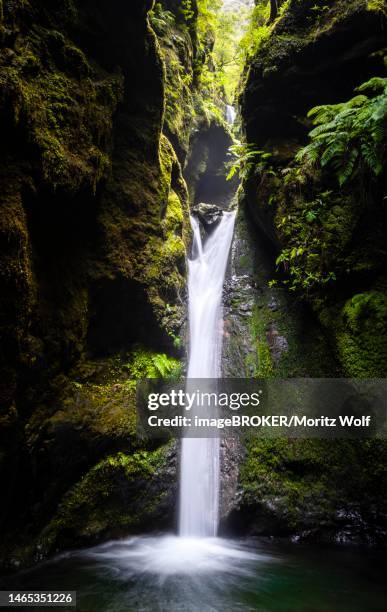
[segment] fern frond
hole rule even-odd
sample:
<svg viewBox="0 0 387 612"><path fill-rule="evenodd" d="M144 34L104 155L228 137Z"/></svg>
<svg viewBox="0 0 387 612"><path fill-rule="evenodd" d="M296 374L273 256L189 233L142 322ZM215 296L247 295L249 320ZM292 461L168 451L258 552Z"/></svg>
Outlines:
<svg viewBox="0 0 387 612"><path fill-rule="evenodd" d="M342 108L344 104L339 104L335 105L325 105L313 107L308 113L307 116L309 118L313 118L313 122L316 124L320 123L324 123L333 119Z"/></svg>
<svg viewBox="0 0 387 612"><path fill-rule="evenodd" d="M345 153L346 149L345 143L340 140L335 140L326 148L320 160L320 163L322 167L326 166L336 158L341 156Z"/></svg>
<svg viewBox="0 0 387 612"><path fill-rule="evenodd" d="M383 94L377 95L381 91L387 92L387 79L376 77L357 88L357 92L370 92L369 96L361 93L346 102L334 105L316 106L309 111L308 115L316 126L309 134L311 142L297 153L296 160L300 163L310 162L314 163L318 162L322 168L330 166L334 171L341 186L357 174L360 168L377 176L381 174L385 163L385 149L384 145L387 135L387 96Z"/></svg>
<svg viewBox="0 0 387 612"><path fill-rule="evenodd" d="M362 84L354 90L360 92L366 91L381 92L387 87L387 78L373 77L368 81Z"/></svg>
<svg viewBox="0 0 387 612"><path fill-rule="evenodd" d="M313 142L298 151L295 157L296 161L301 162L307 159L309 162L314 163L316 162L319 156L320 144L315 142Z"/></svg>
<svg viewBox="0 0 387 612"><path fill-rule="evenodd" d="M370 169L376 176L380 174L383 168L382 161L379 155L377 150L372 143L368 142L363 142L361 145L361 151L363 159L366 164Z"/></svg>
<svg viewBox="0 0 387 612"><path fill-rule="evenodd" d="M355 164L359 155L359 151L357 149L353 149L350 153L346 162L346 163L338 173L338 177L340 186L342 186L352 175L354 170Z"/></svg>
<svg viewBox="0 0 387 612"><path fill-rule="evenodd" d="M364 95L358 95L350 100L347 104L350 109L356 108L362 106L367 102L369 101L368 97Z"/></svg>

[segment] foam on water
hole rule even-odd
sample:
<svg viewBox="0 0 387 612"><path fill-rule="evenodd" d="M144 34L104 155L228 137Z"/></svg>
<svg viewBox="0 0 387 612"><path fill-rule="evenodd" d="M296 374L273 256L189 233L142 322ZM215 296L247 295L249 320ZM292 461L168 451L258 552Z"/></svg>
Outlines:
<svg viewBox="0 0 387 612"><path fill-rule="evenodd" d="M144 536L128 538L120 541L110 542L82 552L82 556L86 557L115 568L121 573L123 578L135 575L148 574L164 577L180 575L195 576L214 574L246 575L254 572L257 564L275 560L272 556L258 553L236 541L218 538L189 538L173 536Z"/></svg>

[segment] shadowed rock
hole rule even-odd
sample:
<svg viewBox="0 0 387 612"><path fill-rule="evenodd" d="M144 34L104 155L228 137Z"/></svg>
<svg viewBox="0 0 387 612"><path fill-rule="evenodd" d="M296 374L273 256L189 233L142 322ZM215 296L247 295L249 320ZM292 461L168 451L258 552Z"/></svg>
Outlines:
<svg viewBox="0 0 387 612"><path fill-rule="evenodd" d="M192 213L198 217L204 229L206 234L210 234L215 228L221 220L223 212L218 206L210 204L204 203L200 203L192 209Z"/></svg>

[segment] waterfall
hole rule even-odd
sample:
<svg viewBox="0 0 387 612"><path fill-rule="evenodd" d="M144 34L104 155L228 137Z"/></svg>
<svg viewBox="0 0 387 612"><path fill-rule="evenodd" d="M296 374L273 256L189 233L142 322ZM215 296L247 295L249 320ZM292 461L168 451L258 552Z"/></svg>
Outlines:
<svg viewBox="0 0 387 612"><path fill-rule="evenodd" d="M227 105L226 108L226 119L228 124L233 125L235 121L236 116L236 112L234 107L231 105Z"/></svg>
<svg viewBox="0 0 387 612"><path fill-rule="evenodd" d="M190 379L215 379L221 375L220 365L222 342L222 292L235 221L235 212L224 212L220 223L204 244L202 242L199 224L195 218L190 217L194 236L193 250L194 256L188 263L189 327L190 333L190 348L188 372L188 386ZM219 438L193 438L185 437L182 442L180 485L180 516L179 535L184 536L209 537L216 535L218 520L219 490L220 469L219 462Z"/></svg>

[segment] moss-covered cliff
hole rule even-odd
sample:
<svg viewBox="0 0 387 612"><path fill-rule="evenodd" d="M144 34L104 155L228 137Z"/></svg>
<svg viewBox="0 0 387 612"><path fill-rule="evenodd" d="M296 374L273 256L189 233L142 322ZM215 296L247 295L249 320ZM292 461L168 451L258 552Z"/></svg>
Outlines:
<svg viewBox="0 0 387 612"><path fill-rule="evenodd" d="M378 143L366 131L372 112L380 114L380 127L371 128L382 130L383 90L376 90L376 80L356 94L355 89L371 78L383 75L383 42L385 22L382 4L357 1L342 3L288 2L249 66L241 102L248 143L268 151L268 157L255 159L246 175L245 186L246 202L257 224L277 249L278 270L286 275L282 282L312 305L331 338L345 375L377 377L385 374L387 321L385 266L386 262L385 239L387 222L382 187L385 177L385 153L380 149L381 161L372 165ZM314 126L306 114L314 106L344 103L351 99L350 103L332 108L332 118L343 113L343 123L329 124L325 132L337 143L323 157L324 149L316 150L315 160L295 155L308 141L308 131ZM324 126L315 130L315 148L322 137ZM352 124L344 123L344 118L357 109ZM380 95L379 110L368 103ZM354 133L340 140L343 130ZM367 103L371 115L366 117Z"/></svg>
<svg viewBox="0 0 387 612"><path fill-rule="evenodd" d="M176 152L163 131L166 93L165 58L148 20L149 1L97 3L56 0L49 4L33 0L0 4L0 120L2 135L0 148L1 218L0 223L2 258L0 282L2 352L1 357L1 487L4 493L1 511L2 528L16 545L27 539L31 541L56 512L61 496L106 456L116 452L132 453L134 448L134 397L128 382L131 378L166 373L158 371L156 354L175 353L184 316L185 250L188 238L188 193ZM124 505L130 515L130 494ZM115 506L116 514L124 502L120 499ZM112 458L109 469L114 471L116 464Z"/></svg>
<svg viewBox="0 0 387 612"><path fill-rule="evenodd" d="M246 137L242 160L243 190L240 195L255 239L263 245L269 265L256 264L255 275L258 293L250 306L253 342L247 360L259 376L309 376L386 377L387 346L386 212L384 204L385 149L380 136L386 111L382 80L385 20L383 4L362 1L338 2L315 2L292 0L283 4L275 23L265 24L254 55L246 67L240 101ZM382 541L386 538L385 474L385 441L255 441L248 442L240 477L240 502L230 524L241 531L334 541ZM329 105L307 116L311 107ZM376 77L369 85L356 92L355 88ZM324 112L329 119L312 124ZM312 142L312 147L297 155L301 149Z"/></svg>
<svg viewBox="0 0 387 612"><path fill-rule="evenodd" d="M37 546L49 553L61 546L75 544L80 536L75 525L71 535L61 535L64 507L67 522L77 524L75 505L60 500L71 498L108 463L111 479L121 478L122 461L115 458L119 452L131 466L131 453L145 451L135 437L135 397L131 379L177 374L185 312L185 260L189 234L188 209L189 193L181 170L189 157L195 176L224 174L225 152L232 139L221 117L200 95L200 74L214 43L211 28L201 17L196 3L136 1L92 2L32 0L0 4L0 122L2 133L0 152L2 270L0 280L2 353L0 357L2 410L0 424L2 451L0 466L1 486L5 493L1 511L2 529L7 534L4 556L25 562L39 555ZM160 499L165 473L161 470L159 480L155 474L148 505L152 512L143 507L141 521L134 518L137 495L133 494L133 517L130 494L100 493L97 504L87 484L88 495L83 495L84 530L91 538L106 537L112 527L145 528L152 513L161 522L175 520L170 493L174 490L175 472L169 485L169 507ZM205 131L211 159L196 159L194 152ZM223 149L217 158L207 132L218 133ZM94 511L101 504L101 515L97 522ZM28 552L17 545L30 541ZM87 525L90 516L98 527Z"/></svg>
<svg viewBox="0 0 387 612"><path fill-rule="evenodd" d="M228 150L234 141L226 121L225 93L219 94L214 85L216 81L216 69L213 51L215 39L215 34L206 2L193 0L183 3L172 0L164 0L155 4L151 14L151 22L157 34L165 64L165 110L163 130L173 146L182 165L189 192L189 197L191 204L207 200L213 203L224 203L233 186L226 182L226 165L229 160Z"/></svg>

